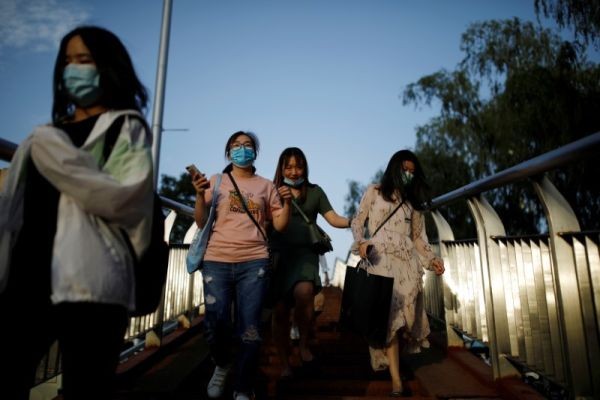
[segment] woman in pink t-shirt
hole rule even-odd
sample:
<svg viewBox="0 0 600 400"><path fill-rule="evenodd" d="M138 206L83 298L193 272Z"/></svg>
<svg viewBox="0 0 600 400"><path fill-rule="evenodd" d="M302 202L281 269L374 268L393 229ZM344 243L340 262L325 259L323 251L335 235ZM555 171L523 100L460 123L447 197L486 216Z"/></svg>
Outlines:
<svg viewBox="0 0 600 400"><path fill-rule="evenodd" d="M216 367L207 389L208 398L217 398L223 395L225 380L234 363L231 339L235 330L235 335L239 340L235 368L234 399L241 400L252 398L253 384L258 367L258 358L261 339L259 327L263 303L270 277L268 248L266 238L266 226L269 222L277 232L285 230L289 221L291 195L290 188L283 186L277 189L271 181L256 174L253 164L259 149L258 139L253 133L238 131L228 139L225 149L225 156L231 162L225 169L217 194L216 216L203 264L203 275L205 310L204 325L206 338ZM207 179L203 173L193 173L192 181L197 193L195 207L195 220L200 229L204 226L213 195L217 175ZM231 302L235 300L235 321L231 320Z"/></svg>

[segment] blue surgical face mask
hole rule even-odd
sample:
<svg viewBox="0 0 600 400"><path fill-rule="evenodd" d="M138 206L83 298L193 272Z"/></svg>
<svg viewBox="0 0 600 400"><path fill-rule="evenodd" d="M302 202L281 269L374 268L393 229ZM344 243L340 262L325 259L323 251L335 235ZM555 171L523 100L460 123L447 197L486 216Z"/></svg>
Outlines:
<svg viewBox="0 0 600 400"><path fill-rule="evenodd" d="M68 94L75 104L81 107L88 107L94 104L99 98L101 94L101 90L99 86L99 74L95 65L89 64L68 64L63 71L63 81Z"/></svg>
<svg viewBox="0 0 600 400"><path fill-rule="evenodd" d="M250 166L256 158L254 148L248 148L244 146L238 146L240 147L230 148L230 157L231 161L234 165L238 167L243 168Z"/></svg>
<svg viewBox="0 0 600 400"><path fill-rule="evenodd" d="M409 171L402 171L401 178L404 185L407 185L411 183L413 179L414 175Z"/></svg>
<svg viewBox="0 0 600 400"><path fill-rule="evenodd" d="M294 180L284 177L283 182L285 185L296 188L301 186L304 182L304 178L301 177L296 180Z"/></svg>

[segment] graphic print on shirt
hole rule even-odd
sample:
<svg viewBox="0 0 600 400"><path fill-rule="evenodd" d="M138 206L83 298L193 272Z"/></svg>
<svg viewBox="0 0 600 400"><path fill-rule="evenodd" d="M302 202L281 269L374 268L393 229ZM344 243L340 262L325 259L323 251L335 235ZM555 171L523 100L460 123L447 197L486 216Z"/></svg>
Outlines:
<svg viewBox="0 0 600 400"><path fill-rule="evenodd" d="M231 212L246 213L246 212L243 206L242 201L236 190L231 190L229 193L229 200L230 206L229 208ZM250 213L257 219L259 218L260 208L259 204L254 202L251 198L255 195L252 193L246 193L242 195Z"/></svg>

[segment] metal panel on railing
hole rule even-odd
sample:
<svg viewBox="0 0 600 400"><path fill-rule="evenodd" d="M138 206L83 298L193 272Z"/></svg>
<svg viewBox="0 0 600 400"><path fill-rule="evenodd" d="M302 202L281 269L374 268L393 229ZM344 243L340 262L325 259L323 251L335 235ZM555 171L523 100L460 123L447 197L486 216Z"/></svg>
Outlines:
<svg viewBox="0 0 600 400"><path fill-rule="evenodd" d="M553 274L557 296L557 309L561 342L561 346L555 349L557 356L563 357L565 366L564 371L568 385L577 396L586 397L593 393L589 360L581 354L588 354L585 338L581 299L578 293L579 289L575 262L572 252L572 246L560 236L560 232L580 231L580 226L570 205L546 176L532 182L542 205L548 222Z"/></svg>
<svg viewBox="0 0 600 400"><path fill-rule="evenodd" d="M600 317L600 265L598 247L598 234L588 235L581 233L571 233L560 235L572 245L573 257L576 269L578 293L581 305L582 319L584 330L586 353L579 356L588 359L590 367L590 379L595 393L600 393Z"/></svg>
<svg viewBox="0 0 600 400"><path fill-rule="evenodd" d="M510 266L508 250L505 241L499 241L497 244L499 253L500 265L503 281L503 285L505 289L505 296L507 315L507 322L511 352L514 354L514 349L518 348L517 341L517 333L516 314L517 310L515 307L514 294L512 289L513 285L512 278L510 271Z"/></svg>
<svg viewBox="0 0 600 400"><path fill-rule="evenodd" d="M544 281L546 303L548 308L548 319L550 347L552 352L553 364L552 369L549 368L550 377L554 377L557 382L565 382L564 364L561 347L561 336L560 332L558 306L556 299L556 289L553 277L552 264L552 259L548 241L545 240L540 242L540 250Z"/></svg>
<svg viewBox="0 0 600 400"><path fill-rule="evenodd" d="M507 316L510 336L510 354L513 358L521 360L529 366L560 382L562 381L562 369L560 358L556 359L552 348L558 344L554 289L550 266L551 261L548 249L548 236L533 238L495 238L498 242L501 253L502 270L504 281Z"/></svg>
<svg viewBox="0 0 600 400"><path fill-rule="evenodd" d="M439 320L448 320L447 312L445 307L445 303L452 304L450 300L445 298L452 292L448 289L443 277L434 275L436 274L429 272L425 275L425 282L424 286L425 296L425 306L429 314L434 316ZM434 222L438 232L438 243L433 246L434 253L438 254L444 260L445 268L449 270L451 262L445 241L449 241L454 240L454 235L448 223L439 212L434 211L429 214Z"/></svg>
<svg viewBox="0 0 600 400"><path fill-rule="evenodd" d="M483 300L485 304L488 335L488 343L492 368L494 377L498 378L513 374L516 372L512 366L501 358L502 354L510 353L510 339L507 316L506 303L506 294L502 274L500 249L492 237L505 235L504 225L493 208L483 195L467 199L467 203L476 224L478 240L480 247L482 285L484 293Z"/></svg>
<svg viewBox="0 0 600 400"><path fill-rule="evenodd" d="M540 243L535 240L529 241L529 252L527 253L531 258L531 264L533 271L535 286L535 293L538 310L538 320L539 335L538 346L536 350L536 364L549 375L554 377L553 358L550 335L549 314L545 288L546 282L544 278L543 264L541 260L542 256Z"/></svg>
<svg viewBox="0 0 600 400"><path fill-rule="evenodd" d="M492 364L496 378L511 372L503 358L508 357L528 370L533 370L567 389L566 393L575 398L595 398L600 392L600 258L597 233L587 235L578 231L578 226L568 205L546 177L534 182L545 210L551 234L508 237L496 234L502 231L501 224L487 202L469 198L470 207L477 225L478 241L444 241L441 246L447 253L447 272L444 276L445 288L451 292L445 295L446 321L466 334L489 344ZM567 227L577 228L574 233L559 233ZM485 333L490 327L492 335Z"/></svg>
<svg viewBox="0 0 600 400"><path fill-rule="evenodd" d="M483 296L480 259L478 247L476 241L463 241L459 242L444 242L448 252L448 260L444 277L445 286L451 292L444 297L452 302L445 304L447 322L468 334L485 342L488 341L485 307L483 303Z"/></svg>
<svg viewBox="0 0 600 400"><path fill-rule="evenodd" d="M598 252L599 234L583 235L570 205L543 174L548 171L578 162L583 158L597 155L600 147L600 133L596 133L438 197L432 201L432 214L440 216L439 208L457 200L467 200L477 228L479 249L473 254L464 250L464 241L444 240L442 248L448 253L448 270L444 277L446 323L489 343L494 377L503 377L506 363L501 360L510 355L510 361L524 364L522 371L534 370L564 386L561 395L567 394L572 398L600 398L600 256ZM502 224L481 195L486 192L530 177L544 211L549 230L548 237L533 236L513 238L499 238ZM447 224L441 215L441 225L434 216L437 228L446 233ZM486 318L470 306L471 302L482 306ZM473 318L482 322L481 329L473 329ZM476 286L484 290L479 294ZM474 264L479 271L473 271ZM495 243L491 237L497 236ZM472 273L470 281L467 273Z"/></svg>

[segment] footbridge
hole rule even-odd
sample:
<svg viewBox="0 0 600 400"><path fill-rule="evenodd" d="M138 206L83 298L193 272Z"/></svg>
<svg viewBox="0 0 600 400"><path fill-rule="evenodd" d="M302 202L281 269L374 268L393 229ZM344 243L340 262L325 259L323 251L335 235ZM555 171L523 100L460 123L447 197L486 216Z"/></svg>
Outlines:
<svg viewBox="0 0 600 400"><path fill-rule="evenodd" d="M437 228L437 252L444 259L447 270L441 278L427 272L424 278L427 310L432 325L431 348L416 356L402 356L404 378L416 398L503 398L524 399L547 398L600 399L600 273L599 230L582 231L572 207L551 182L548 173L580 164L583 159L600 155L600 133L596 133L435 198L428 214ZM119 390L114 399L206 399L205 387L213 368L202 334L203 299L201 271L189 275L185 267L185 256L193 230L192 225L183 243L170 243L168 278L161 304L154 313L130 320L118 370ZM325 288L325 307L318 319L312 340L320 360L319 371L305 371L295 354L298 374L291 380L279 380L279 367L267 327L261 359L261 372L257 388L257 399L332 399L386 398L390 390L389 376L370 371L366 344L360 339L338 329L337 321L345 271L354 261L337 259L330 286ZM548 230L520 236L508 236L511 220L502 220L486 198L491 191L518 182L531 185L545 214ZM60 399L60 349L54 343L40 365L30 399ZM457 238L444 216L445 211L461 202L466 203L475 226L476 238ZM163 197L167 239L178 214L193 215L192 208ZM0 138L0 158L9 162L17 145ZM9 365L2 370L10 374Z"/></svg>

